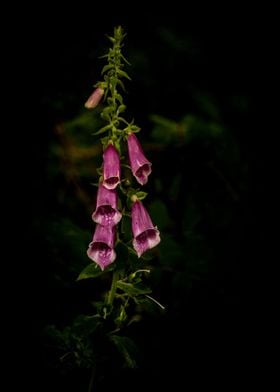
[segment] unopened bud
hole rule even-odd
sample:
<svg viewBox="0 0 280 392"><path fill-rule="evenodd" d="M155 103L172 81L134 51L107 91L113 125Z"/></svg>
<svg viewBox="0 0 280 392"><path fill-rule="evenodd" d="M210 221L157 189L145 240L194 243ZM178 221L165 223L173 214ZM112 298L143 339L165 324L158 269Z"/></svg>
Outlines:
<svg viewBox="0 0 280 392"><path fill-rule="evenodd" d="M99 87L95 89L86 102L84 106L88 109L94 109L99 103L104 94L104 89L100 87Z"/></svg>

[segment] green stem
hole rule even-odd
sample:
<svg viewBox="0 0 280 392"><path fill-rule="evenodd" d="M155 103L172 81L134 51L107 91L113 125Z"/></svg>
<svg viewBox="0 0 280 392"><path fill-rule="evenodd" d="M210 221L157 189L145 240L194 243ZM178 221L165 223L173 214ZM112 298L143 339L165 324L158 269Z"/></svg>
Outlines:
<svg viewBox="0 0 280 392"><path fill-rule="evenodd" d="M117 285L116 287L119 277L119 273L116 271L114 271L112 279L112 282L110 291L108 295L107 304L111 306L113 303L113 302L115 295L117 287Z"/></svg>
<svg viewBox="0 0 280 392"><path fill-rule="evenodd" d="M90 380L88 388L88 392L92 392L93 390L95 376L96 370L96 366L95 364L92 368L91 373Z"/></svg>

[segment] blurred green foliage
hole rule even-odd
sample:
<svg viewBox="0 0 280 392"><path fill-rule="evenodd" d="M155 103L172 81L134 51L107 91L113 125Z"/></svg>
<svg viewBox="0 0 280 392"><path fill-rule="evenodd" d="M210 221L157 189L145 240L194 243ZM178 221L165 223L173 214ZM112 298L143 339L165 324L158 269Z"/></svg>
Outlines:
<svg viewBox="0 0 280 392"><path fill-rule="evenodd" d="M95 205L97 169L101 164L102 147L93 134L101 125L99 110L92 112L81 109L84 99L90 90L88 86L96 81L98 65L94 64L94 71L89 71L99 49L96 37L94 50L91 41L83 41L83 47L66 47L63 55L64 61L72 56L78 68L71 68L64 80L53 79L62 91L55 100L52 91L45 92L44 105L50 107L53 118L45 161L46 167L44 209L34 219L34 227L44 262L41 297L45 299L36 317L41 330L47 327L48 333L40 337L45 368L58 368L62 363L57 359L66 355L62 370L55 370L55 375L62 374L63 384L71 388L74 366L91 368L97 354L102 350L102 358L97 368L97 382L105 388L112 380L120 380L126 366L135 365L132 353L137 351L132 342L138 347L137 361L144 384L152 371L153 378L159 380L162 373L171 379L185 373L184 365L202 367L201 360L195 363L196 353L206 353L205 344L218 343L210 351L219 350L219 343L228 326L227 320L234 326L234 318L240 303L240 284L242 264L246 256L246 231L248 227L248 155L249 147L246 118L249 102L249 96L237 72L239 64L233 33L228 38L227 45L216 40L220 35L205 36L196 31L191 33L174 21L169 25L158 17L157 26L151 20L141 36L132 25L128 33L128 58L132 65L133 88L129 88L127 105L142 127L141 138L147 157L153 162L153 172L146 188L148 195L144 201L161 233L162 243L147 255L145 262L152 273L146 278L151 286L153 294L166 308L163 312L150 302L150 309L142 306L143 295L138 297L137 314L124 315L132 320L125 337L114 334L109 340L100 332L98 317L92 322L92 310L110 287L109 271L101 277L86 255L87 245L91 239L93 228L91 215ZM81 85L69 86L76 72L81 72ZM81 50L88 70L86 76L80 68ZM178 347L186 357L183 365L177 357ZM118 288L128 295L131 287L127 283ZM228 70L232 78L221 76L221 67ZM122 224L129 229L129 219L124 218ZM230 337L234 343L234 333L230 331Z"/></svg>

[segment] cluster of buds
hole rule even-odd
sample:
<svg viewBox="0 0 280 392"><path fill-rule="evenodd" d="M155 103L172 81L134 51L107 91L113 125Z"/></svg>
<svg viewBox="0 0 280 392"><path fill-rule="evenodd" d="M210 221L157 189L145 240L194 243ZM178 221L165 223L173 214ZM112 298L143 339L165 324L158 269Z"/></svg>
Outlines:
<svg viewBox="0 0 280 392"><path fill-rule="evenodd" d="M90 258L99 265L102 271L115 260L116 254L114 249L116 237L116 225L120 222L122 215L117 206L118 202L117 188L121 181L120 168L120 159L118 151L111 142L110 142L103 152L103 166L101 180L98 187L97 195L96 208L92 215L93 222L96 222L96 226L92 241L89 245L87 253ZM131 196L132 205L131 210L131 223L133 238L132 244L139 258L146 251L156 246L160 241L160 235L158 229L153 223L146 209L141 201L140 201L135 194ZM149 174L151 173L151 164L144 155L142 148L137 138L134 133L129 133L127 137L127 143L130 166L133 175L139 184L143 185L147 183Z"/></svg>

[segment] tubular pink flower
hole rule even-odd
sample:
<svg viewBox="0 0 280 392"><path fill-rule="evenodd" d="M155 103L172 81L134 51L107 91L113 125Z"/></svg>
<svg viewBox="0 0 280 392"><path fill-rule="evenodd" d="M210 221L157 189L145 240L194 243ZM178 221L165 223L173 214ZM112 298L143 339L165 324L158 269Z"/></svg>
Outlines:
<svg viewBox="0 0 280 392"><path fill-rule="evenodd" d="M99 103L104 94L104 89L100 88L102 87L97 87L90 96L84 105L87 109L94 109Z"/></svg>
<svg viewBox="0 0 280 392"><path fill-rule="evenodd" d="M101 183L98 188L97 197L96 208L92 216L93 221L101 225L106 226L113 226L117 224L122 218L122 214L118 211L117 206L117 191L114 189L108 189L104 186Z"/></svg>
<svg viewBox="0 0 280 392"><path fill-rule="evenodd" d="M160 241L160 234L156 226L154 226L148 213L141 201L137 200L133 203L131 212L132 220L132 231L134 239L133 240L133 246L139 258L146 251L156 246Z"/></svg>
<svg viewBox="0 0 280 392"><path fill-rule="evenodd" d="M88 257L92 260L99 265L99 266L103 271L107 267L112 263L113 263L116 257L116 254L114 250L115 238L115 226L113 227L108 226L104 226L97 224L95 230L92 241L89 245L87 252Z"/></svg>
<svg viewBox="0 0 280 392"><path fill-rule="evenodd" d="M111 144L109 144L105 150L103 154L103 185L108 189L115 189L120 182L120 160L119 155L115 147Z"/></svg>
<svg viewBox="0 0 280 392"><path fill-rule="evenodd" d="M151 171L151 162L148 161L144 154L141 146L137 138L134 133L130 133L127 140L128 142L128 150L131 169L134 176L138 182L142 185L146 184L148 180L148 176L150 175Z"/></svg>

